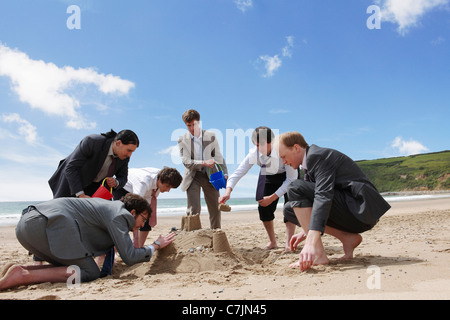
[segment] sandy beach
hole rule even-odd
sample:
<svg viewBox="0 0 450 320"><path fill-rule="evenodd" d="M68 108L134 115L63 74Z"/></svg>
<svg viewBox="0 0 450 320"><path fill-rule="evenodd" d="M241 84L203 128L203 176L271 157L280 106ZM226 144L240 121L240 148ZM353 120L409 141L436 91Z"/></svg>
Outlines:
<svg viewBox="0 0 450 320"><path fill-rule="evenodd" d="M279 249L268 251L261 249L269 242L256 211L222 213L222 229L225 233L230 247L230 251L217 253L213 245L214 231L208 229L209 224L207 214L201 215L202 230L188 232L179 230L174 244L153 256L150 262L127 266L117 257L112 275L90 283L83 283L79 288L68 288L65 283L54 284L48 283L21 287L0 292L0 299L40 300L93 300L127 300L136 299L171 300L272 300L345 299L450 299L450 198L391 202L392 207L375 228L363 234L363 242L355 251L355 258L349 262L337 260L343 253L340 243L330 236L323 236L323 240L330 263L324 266L316 266L304 273L288 266L297 260L299 251L285 253L285 229L280 209L276 214L275 228ZM16 239L14 227L1 227L0 232L0 269L10 262L32 264L32 258ZM156 228L150 233L147 243L151 243L160 234L167 234L172 227L181 228L181 216L173 217L160 217Z"/></svg>

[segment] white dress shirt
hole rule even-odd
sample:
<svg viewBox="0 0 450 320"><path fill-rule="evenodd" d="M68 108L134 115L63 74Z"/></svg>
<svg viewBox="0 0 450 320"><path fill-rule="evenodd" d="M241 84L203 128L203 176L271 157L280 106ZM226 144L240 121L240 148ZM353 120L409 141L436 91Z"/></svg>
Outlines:
<svg viewBox="0 0 450 320"><path fill-rule="evenodd" d="M239 166L227 180L227 187L234 189L239 180L256 164L259 166L266 165L266 172L268 175L272 175L281 173L286 172L286 179L280 187L275 193L279 198L283 196L287 191L287 188L290 182L294 180L298 179L298 171L294 169L288 165L284 165L281 160L273 149L271 156L263 155L258 152L257 148L253 148L245 158L240 164Z"/></svg>
<svg viewBox="0 0 450 320"><path fill-rule="evenodd" d="M202 130L200 130L200 132L199 137L195 137L195 136L191 134L191 138L193 139L194 149L194 159L197 160L203 160L203 147L202 134Z"/></svg>
<svg viewBox="0 0 450 320"><path fill-rule="evenodd" d="M152 194L152 190L157 189L157 174L159 173L160 169L148 167L143 168L129 168L128 173L128 180L124 188L126 191L137 194L141 196L151 203ZM160 192L158 188L155 196L157 197Z"/></svg>

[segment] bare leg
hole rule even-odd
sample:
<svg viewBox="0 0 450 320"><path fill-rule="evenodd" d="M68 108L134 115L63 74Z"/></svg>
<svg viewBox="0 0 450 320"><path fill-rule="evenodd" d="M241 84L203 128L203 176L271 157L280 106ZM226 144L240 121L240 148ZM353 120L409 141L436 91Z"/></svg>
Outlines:
<svg viewBox="0 0 450 320"><path fill-rule="evenodd" d="M3 290L23 285L35 284L39 283L50 282L66 282L69 277L74 273L68 272L67 267L57 267L46 265L39 268L39 266L27 266L13 265L7 270L5 274L0 280L0 290Z"/></svg>
<svg viewBox="0 0 450 320"><path fill-rule="evenodd" d="M303 229L305 234L307 235L309 231L310 217L311 217L312 207L307 208L294 208L294 211L299 222ZM329 262L324 249L323 244L320 237L315 245L315 258L313 262L313 266L314 265L328 264ZM298 266L295 264L290 266Z"/></svg>
<svg viewBox="0 0 450 320"><path fill-rule="evenodd" d="M362 239L361 235L353 233L351 233L336 229L332 227L326 226L324 232L340 240L343 245L344 255L340 259L352 259L354 250L357 246L361 243ZM310 219L312 208L294 208L294 211L302 226L309 226ZM302 220L307 224L305 225ZM323 249L323 243L322 246Z"/></svg>
<svg viewBox="0 0 450 320"><path fill-rule="evenodd" d="M327 226L325 229L325 233L326 233L335 237L341 241L343 245L344 255L339 259L345 260L352 259L353 257L354 250L362 241L362 236L359 234L351 233L343 231Z"/></svg>
<svg viewBox="0 0 450 320"><path fill-rule="evenodd" d="M267 244L264 248L265 250L269 250L278 248L276 241L276 239L274 229L274 225L273 220L271 221L263 221L263 224L265 228L269 238L269 244Z"/></svg>
<svg viewBox="0 0 450 320"><path fill-rule="evenodd" d="M295 232L296 225L295 224L288 221L285 223L286 227L286 239L285 250L286 252L290 252L291 251L290 244L291 239Z"/></svg>
<svg viewBox="0 0 450 320"><path fill-rule="evenodd" d="M144 245L149 233L149 231L138 231L139 233L139 247L137 248L142 248Z"/></svg>

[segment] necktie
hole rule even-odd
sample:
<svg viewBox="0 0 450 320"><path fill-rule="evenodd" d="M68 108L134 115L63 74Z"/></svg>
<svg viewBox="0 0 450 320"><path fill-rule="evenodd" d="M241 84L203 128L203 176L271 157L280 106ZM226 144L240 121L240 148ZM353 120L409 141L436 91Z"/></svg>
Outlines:
<svg viewBox="0 0 450 320"><path fill-rule="evenodd" d="M153 189L152 191L151 202L150 206L151 206L152 211L151 215L149 219L149 225L153 228L157 223L156 213L157 205L157 200L156 195L157 189Z"/></svg>
<svg viewBox="0 0 450 320"><path fill-rule="evenodd" d="M112 161L110 165L107 173L107 177L113 177L113 176L115 172L116 159L118 159L114 156L113 155Z"/></svg>
<svg viewBox="0 0 450 320"><path fill-rule="evenodd" d="M261 168L258 180L256 192L256 201L262 200L264 196L264 190L266 179L266 165L261 165Z"/></svg>
<svg viewBox="0 0 450 320"><path fill-rule="evenodd" d="M310 175L308 174L308 170L306 169L304 169L304 180L307 181L312 181Z"/></svg>

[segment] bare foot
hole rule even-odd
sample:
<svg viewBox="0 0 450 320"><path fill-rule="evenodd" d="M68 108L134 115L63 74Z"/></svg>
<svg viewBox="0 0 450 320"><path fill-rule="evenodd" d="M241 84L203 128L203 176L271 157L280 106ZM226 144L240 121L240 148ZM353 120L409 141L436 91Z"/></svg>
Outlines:
<svg viewBox="0 0 450 320"><path fill-rule="evenodd" d="M263 249L266 250L278 249L278 247L276 243L274 244L273 244L269 242Z"/></svg>
<svg viewBox="0 0 450 320"><path fill-rule="evenodd" d="M0 280L0 290L3 290L15 287L20 283L19 281L22 277L24 271L25 271L20 265L16 264L15 265L9 266L9 267L3 276Z"/></svg>
<svg viewBox="0 0 450 320"><path fill-rule="evenodd" d="M312 265L327 265L329 262L329 260L324 251L321 255L314 259L314 263L313 261ZM300 260L296 262L291 264L290 265L291 268L299 268L303 271L309 268L304 268L304 267L300 261Z"/></svg>
<svg viewBox="0 0 450 320"><path fill-rule="evenodd" d="M362 236L359 234L350 234L343 243L343 245L344 255L338 260L346 260L353 259L353 256L354 250L362 241Z"/></svg>
<svg viewBox="0 0 450 320"><path fill-rule="evenodd" d="M4 277L8 270L14 265L15 265L15 263L11 263L13 262L6 264L1 273L0 274L0 279Z"/></svg>

